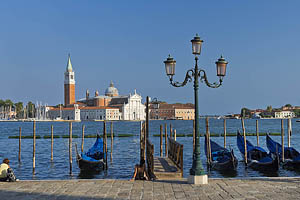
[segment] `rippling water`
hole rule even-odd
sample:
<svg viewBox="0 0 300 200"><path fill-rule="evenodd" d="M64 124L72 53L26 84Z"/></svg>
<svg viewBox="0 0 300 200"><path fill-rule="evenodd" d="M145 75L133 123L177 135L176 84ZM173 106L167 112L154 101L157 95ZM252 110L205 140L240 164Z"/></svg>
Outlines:
<svg viewBox="0 0 300 200"><path fill-rule="evenodd" d="M11 166L19 179L66 179L89 178L100 178L127 179L131 178L134 170L134 165L139 163L139 142L140 122L126 122L120 121L114 123L114 134L133 134L136 136L124 138L115 137L113 144L113 152L110 154L111 146L110 138L108 138L108 170L95 174L81 174L76 162L75 155L74 143L78 143L78 150L80 150L81 138L73 138L73 164L72 175L69 174L69 162L68 139L58 138L54 140L54 158L53 162L50 161L51 147L51 139L36 139L36 167L34 176L32 173L32 157L33 143L32 139L22 139L22 145L21 163L18 162L18 139L8 139L8 136L19 135L19 127L22 127L22 135L32 135L33 123L29 122L0 122L0 161L7 156L11 161ZM150 138L155 147L155 155L159 157L159 137L153 137L153 134L159 134L161 124L172 124L173 128L177 130L177 134L192 134L192 121L171 120L173 121L150 121ZM223 174L217 171L212 171L208 172L209 177L251 177L274 176L300 176L300 171L289 171L281 168L277 173L263 173L248 169L246 170L243 163L239 162L236 173L230 174ZM54 135L68 135L68 123L62 122L37 122L36 134L41 136L50 135L50 126L54 125ZM187 177L192 164L192 137L177 137L177 142L184 144L184 177ZM73 123L73 135L81 136L82 125L85 124L85 135L91 134L102 133L103 127L103 122L80 122L78 123ZM275 132L279 133L281 131L280 120L269 119L259 120L259 132ZM300 124L293 120L293 133L291 143L292 146L300 151ZM210 119L210 129L211 133L223 133L223 120ZM241 129L241 120L227 120L227 133L235 133L237 129ZM236 137L227 137L227 145L234 149L236 155L239 160L243 160L239 152L236 145ZM245 120L246 132L256 133L255 120L254 120ZM204 140L200 139L202 162L205 171L206 169L206 158L204 154L203 144ZM95 138L85 138L84 151L93 145ZM205 120L200 119L200 132L205 132ZM224 140L223 137L212 137L212 139L222 145ZM266 149L265 140L265 136L260 136L260 145ZM256 137L250 136L246 138L256 145ZM273 139L280 142L281 136L272 136ZM107 125L107 132L110 133L110 122ZM285 131L287 125L285 120ZM285 142L287 145L287 140L285 136Z"/></svg>

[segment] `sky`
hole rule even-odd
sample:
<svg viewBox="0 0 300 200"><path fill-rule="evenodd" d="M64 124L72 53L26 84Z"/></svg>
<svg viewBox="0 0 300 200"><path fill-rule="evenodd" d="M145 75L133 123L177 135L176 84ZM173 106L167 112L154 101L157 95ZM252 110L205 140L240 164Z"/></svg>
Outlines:
<svg viewBox="0 0 300 200"><path fill-rule="evenodd" d="M179 1L173 0L133 1L63 0L42 1L44 0L10 1L0 0L0 99L10 99L14 102L40 102L52 105L63 103L64 73L66 69L68 54L70 53L76 84L76 99L84 98L86 89L92 94L97 90L101 96L112 80L120 94L138 93L142 95L144 102L146 96L171 103L194 103L193 83L188 83L185 87L177 88L170 86L163 62L170 53L176 61L176 73L174 77L175 81L183 81L186 71L194 67L194 57L192 53L190 40L198 33L204 41L199 59L199 67L205 70L210 82L218 81L215 63L222 53L228 62L227 73L222 86L216 89L210 88L201 82L199 89L199 107L201 115L239 113L244 106L251 109L266 108L269 104L274 108L287 104L300 105L299 85L300 67L300 1L259 0L243 1L232 0L222 1Z"/></svg>

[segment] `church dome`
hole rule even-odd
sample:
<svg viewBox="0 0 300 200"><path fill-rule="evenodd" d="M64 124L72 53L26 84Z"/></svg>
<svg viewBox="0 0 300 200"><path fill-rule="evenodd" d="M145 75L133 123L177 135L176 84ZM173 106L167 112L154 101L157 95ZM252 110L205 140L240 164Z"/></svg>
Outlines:
<svg viewBox="0 0 300 200"><path fill-rule="evenodd" d="M119 94L117 88L115 88L113 83L111 80L110 86L106 89L105 94L105 96L109 96L112 97L120 95Z"/></svg>

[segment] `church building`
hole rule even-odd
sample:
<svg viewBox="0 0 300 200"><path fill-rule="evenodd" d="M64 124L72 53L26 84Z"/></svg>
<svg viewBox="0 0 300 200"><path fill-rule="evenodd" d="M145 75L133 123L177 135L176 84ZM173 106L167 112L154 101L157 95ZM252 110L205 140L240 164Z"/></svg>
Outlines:
<svg viewBox="0 0 300 200"><path fill-rule="evenodd" d="M48 111L48 115L51 119L74 120L145 120L146 116L145 109L146 108L144 104L142 104L142 96L138 94L135 89L134 94L124 95L119 95L118 89L114 87L112 80L109 86L105 91L104 95L99 95L99 91L95 91L95 95L91 98L89 90L86 90L85 98L79 99L77 102L75 99L75 74L72 67L70 55L69 54L66 70L64 74L64 107L56 108L58 107L53 107Z"/></svg>

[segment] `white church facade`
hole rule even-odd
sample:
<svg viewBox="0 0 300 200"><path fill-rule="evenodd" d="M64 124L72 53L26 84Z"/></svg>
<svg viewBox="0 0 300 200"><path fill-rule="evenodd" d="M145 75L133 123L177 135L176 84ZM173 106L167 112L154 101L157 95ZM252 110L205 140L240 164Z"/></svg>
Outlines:
<svg viewBox="0 0 300 200"><path fill-rule="evenodd" d="M142 104L142 97L136 93L136 90L135 92L132 96L131 93L127 98L127 103L122 106L122 113L121 111L122 119L125 120L145 120L146 116L146 114L145 109L146 109L145 105Z"/></svg>

